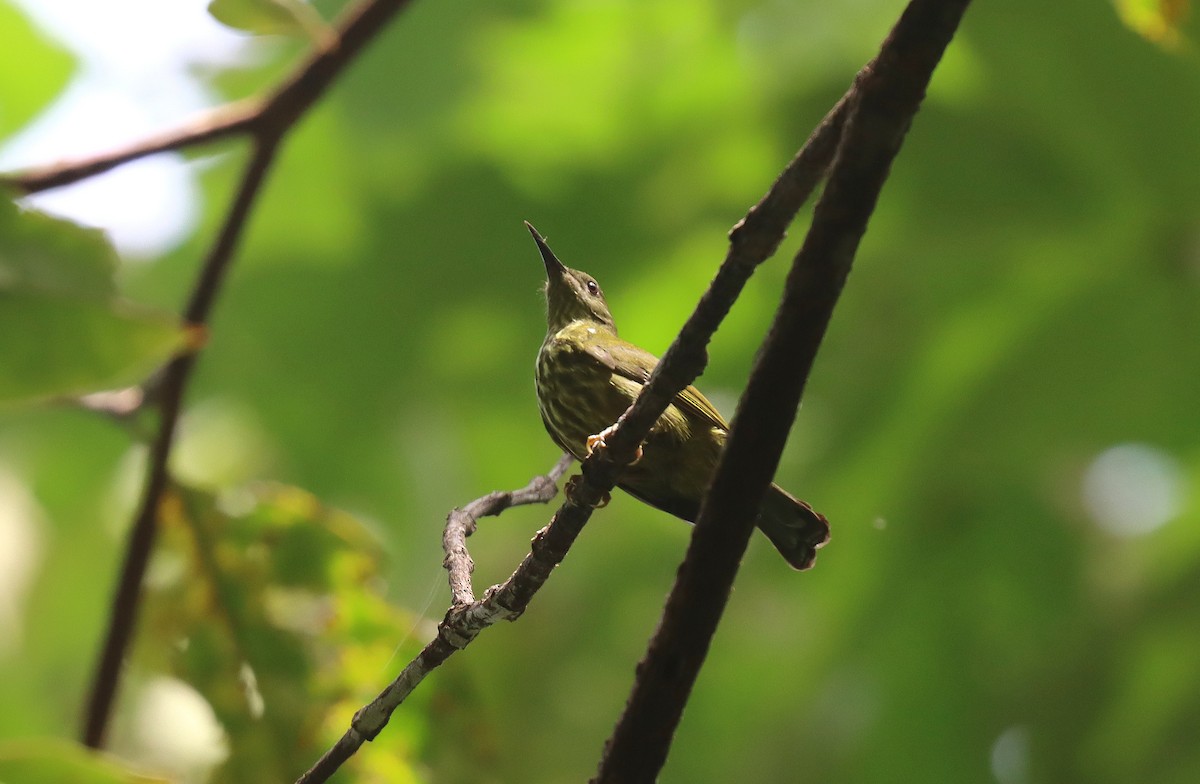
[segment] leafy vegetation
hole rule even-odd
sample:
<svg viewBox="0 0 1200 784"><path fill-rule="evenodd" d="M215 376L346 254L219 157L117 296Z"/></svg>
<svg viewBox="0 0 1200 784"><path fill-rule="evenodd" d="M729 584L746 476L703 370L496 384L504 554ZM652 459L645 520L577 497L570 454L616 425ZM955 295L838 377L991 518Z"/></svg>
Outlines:
<svg viewBox="0 0 1200 784"><path fill-rule="evenodd" d="M1194 21L1159 9L1182 44L1159 46L1124 24L1130 3L975 3L939 71L885 190L819 359L777 481L830 517L834 538L809 574L793 574L758 537L669 759L662 781L1192 782L1200 779L1200 637L1193 614L1200 601L1200 104ZM540 260L520 221L533 220L565 262L599 278L624 336L661 353L724 256L726 232L754 202L877 46L902 3L414 3L287 141L220 299L186 404L180 448L113 746L152 775L169 774L138 732L156 683L173 678L204 698L228 756L207 761L215 781L291 780L425 641L447 603L439 540L446 511L493 489L519 487L559 457L538 419L531 373L543 332ZM554 782L588 777L619 710L686 543L688 527L619 494L594 520L529 611L438 671L355 761L358 781ZM0 781L138 781L70 747L102 634L143 454L131 429L72 406L6 407L0 414ZM148 263L120 262L96 234L4 206L0 222L0 396L26 400L128 384L195 338L152 312L177 312L227 203L243 150L230 145L194 169L204 192L199 227L185 244ZM775 305L800 230L754 278L713 343L701 388L729 415ZM26 52L21 72L0 68L0 102L26 121L64 89L64 55L25 23L0 25L0 50ZM471 542L478 587L506 578L549 513L536 505L484 521ZM300 44L262 40L259 61L205 77L227 99L271 86Z"/></svg>

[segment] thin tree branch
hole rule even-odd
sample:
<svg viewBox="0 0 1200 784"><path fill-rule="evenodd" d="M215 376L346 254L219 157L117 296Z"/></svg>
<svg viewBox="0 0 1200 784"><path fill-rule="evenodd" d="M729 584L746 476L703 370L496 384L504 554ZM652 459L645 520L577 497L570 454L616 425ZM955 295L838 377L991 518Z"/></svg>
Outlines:
<svg viewBox="0 0 1200 784"><path fill-rule="evenodd" d="M279 134L293 125L325 91L331 83L388 22L394 14L410 4L412 0L373 0L354 7L337 23L336 44L316 51L265 99L256 98L233 102L210 111L176 129L155 135L129 145L92 156L66 161L0 176L0 186L30 194L73 183L102 173L129 162L158 153L179 150L242 134Z"/></svg>
<svg viewBox="0 0 1200 784"><path fill-rule="evenodd" d="M120 675L121 665L135 626L144 575L157 533L158 507L169 480L167 465L173 441L185 386L197 359L198 354L185 354L174 359L167 365L157 397L160 414L159 428L151 447L147 479L129 539L116 593L112 601L107 633L89 694L82 739L88 747L100 748L103 744ZM272 138L257 144L219 236L202 269L186 312L186 318L191 324L201 325L206 323L210 308L277 148L277 140Z"/></svg>
<svg viewBox="0 0 1200 784"><path fill-rule="evenodd" d="M261 100L252 99L232 103L210 110L176 129L151 136L131 144L93 155L32 168L23 171L0 175L0 185L25 194L31 194L74 183L103 173L126 163L159 153L180 150L248 132L263 111Z"/></svg>
<svg viewBox="0 0 1200 784"><path fill-rule="evenodd" d="M297 780L297 784L320 784L327 781L365 742L374 739L387 723L392 713L428 674L439 666L457 650L467 645L482 629L498 620L501 613L494 613L487 623L470 632L461 623L466 608L487 603L500 587L494 585L487 593L483 602L475 602L469 578L474 566L464 541L475 531L477 518L500 514L512 506L549 502L557 493L556 483L568 470L574 458L565 453L548 474L535 477L524 489L508 492L494 492L453 511L448 515L443 537L444 565L448 572L453 604L439 626L437 635L372 702L358 711L344 735L319 758L317 762Z"/></svg>
<svg viewBox="0 0 1200 784"><path fill-rule="evenodd" d="M714 278L631 407L619 419L615 430L594 453L595 462L605 466L595 480L611 489L609 473L629 463L649 429L678 393L702 373L707 363L707 345L757 267L772 256L786 235L786 230L825 174L833 158L841 136L853 91L848 91L824 117L766 194L730 231L730 244L725 258ZM587 477L589 467L590 459L584 466Z"/></svg>
<svg viewBox="0 0 1200 784"><path fill-rule="evenodd" d="M244 132L251 134L254 150L220 232L201 269L184 311L184 319L193 326L205 326L252 208L283 137L371 39L379 33L393 15L411 0L372 0L351 10L340 25L336 43L311 56L268 100L234 104L209 116L208 120L89 161L41 170L27 181L20 176L11 181L28 192L82 179L139 157ZM83 730L84 744L98 749L104 742L124 658L135 626L145 570L156 538L158 509L169 480L168 462L185 389L198 355L188 354L173 359L166 368L154 399L160 411L159 426L151 447L146 483L134 522L110 612L109 625L88 698Z"/></svg>
<svg viewBox="0 0 1200 784"><path fill-rule="evenodd" d="M333 45L314 51L309 58L297 68L292 77L284 81L267 100L263 113L262 124L281 130L290 128L324 93L330 85L376 36L383 30L394 15L411 4L412 0L372 0L350 8L336 24L336 41Z"/></svg>
<svg viewBox="0 0 1200 784"><path fill-rule="evenodd" d="M556 483L566 472L575 458L565 452L548 474L535 477L527 486L519 490L503 492L497 491L473 501L463 507L452 510L448 516L443 536L444 567L447 571L452 599L452 608L472 604L475 600L471 580L474 564L466 546L466 539L475 532L479 518L498 515L510 507L538 503L548 503L557 493Z"/></svg>
<svg viewBox="0 0 1200 784"><path fill-rule="evenodd" d="M554 569L563 559L595 507L581 504L568 492L566 501L557 511L549 524L536 534L531 544L531 551L504 584L491 586L481 599L466 605L452 606L438 627L437 635L372 702L357 712L345 733L295 784L322 784L366 742L375 738L388 722L391 715L424 678L457 651L466 647L485 629L502 620L514 620L520 616Z"/></svg>
<svg viewBox="0 0 1200 784"><path fill-rule="evenodd" d="M741 399L714 479L701 509L687 554L668 599L660 624L639 667L629 702L609 741L593 782L600 784L655 782L665 760L676 728L714 634L754 526L755 513L775 471L815 356L892 162L919 107L932 73L958 26L970 0L912 0L875 59L856 78L854 102L826 188L815 209L812 226L792 265L782 302Z"/></svg>
<svg viewBox="0 0 1200 784"><path fill-rule="evenodd" d="M566 498L549 523L534 536L529 553L507 581L487 589L482 600L474 600L468 577L473 564L458 553L458 545L469 534L447 531L443 540L454 603L438 627L437 635L370 704L358 711L345 733L295 784L322 784L366 742L376 737L402 702L431 671L474 640L486 628L501 620L516 620L561 561L596 508L613 488L622 465L610 458L614 436L608 439L609 449L599 449L583 463L583 481L569 483ZM765 196L732 231L733 245L719 272L665 357L704 354L704 347L757 265L766 260L782 240L785 228L811 194L832 159L846 114L848 93L824 119ZM677 375L658 383L659 392L648 401L645 388L635 404L645 413L632 423L625 420L618 430L638 445L675 395L703 369L702 361L685 380ZM654 384L664 368L661 363L647 386ZM566 456L560 465L565 472L570 461Z"/></svg>

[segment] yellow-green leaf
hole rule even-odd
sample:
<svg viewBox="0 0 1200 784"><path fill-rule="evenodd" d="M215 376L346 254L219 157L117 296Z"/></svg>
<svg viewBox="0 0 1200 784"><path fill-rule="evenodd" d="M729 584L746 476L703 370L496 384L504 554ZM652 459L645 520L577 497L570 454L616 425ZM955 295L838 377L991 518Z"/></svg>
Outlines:
<svg viewBox="0 0 1200 784"><path fill-rule="evenodd" d="M314 8L303 0L212 0L208 7L209 13L220 22L232 28L260 35L283 35L308 38L321 48L327 48L335 42L336 37L332 29Z"/></svg>
<svg viewBox="0 0 1200 784"><path fill-rule="evenodd" d="M1176 48L1182 45L1186 39L1180 29L1190 13L1190 0L1114 0L1115 7L1123 23L1128 27L1146 39L1165 48Z"/></svg>
<svg viewBox="0 0 1200 784"><path fill-rule="evenodd" d="M30 120L64 88L75 66L72 55L31 24L15 3L0 3L0 97L0 137L8 136Z"/></svg>

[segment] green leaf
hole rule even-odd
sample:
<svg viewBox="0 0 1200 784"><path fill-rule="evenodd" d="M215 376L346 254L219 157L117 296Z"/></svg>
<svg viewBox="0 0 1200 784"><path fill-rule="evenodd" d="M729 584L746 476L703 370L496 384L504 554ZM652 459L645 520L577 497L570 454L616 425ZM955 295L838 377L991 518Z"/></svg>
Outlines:
<svg viewBox="0 0 1200 784"><path fill-rule="evenodd" d="M115 298L113 275L117 259L112 248L99 231L83 229L71 223L20 209L13 203L0 203L0 336L0 403L25 403L59 396L76 395L138 383L174 354L199 342L201 333L183 327L175 316L134 307Z"/></svg>
<svg viewBox="0 0 1200 784"><path fill-rule="evenodd" d="M0 287L48 291L100 298L110 297L116 292L113 278L117 265L116 253L101 231L84 227L31 210L24 210L11 200L0 201Z"/></svg>
<svg viewBox="0 0 1200 784"><path fill-rule="evenodd" d="M91 392L129 386L142 381L171 356L197 342L200 333L184 329L176 318L121 305L4 287L0 289L0 333L6 337L0 344L0 403L26 403L55 397L81 395Z"/></svg>
<svg viewBox="0 0 1200 784"><path fill-rule="evenodd" d="M270 35L274 34L308 38L321 48L327 48L336 42L336 35L328 24L313 7L303 0L212 0L208 7L209 13L220 22L232 28L260 35Z"/></svg>
<svg viewBox="0 0 1200 784"><path fill-rule="evenodd" d="M166 780L137 774L122 767L110 757L87 749L75 743L58 739L36 739L8 742L0 746L0 784L59 784L66 781L75 784L164 784Z"/></svg>
<svg viewBox="0 0 1200 784"><path fill-rule="evenodd" d="M66 85L74 67L73 58L65 51L49 42L34 28L14 5L0 2L0 97L0 137L8 136L26 123Z"/></svg>

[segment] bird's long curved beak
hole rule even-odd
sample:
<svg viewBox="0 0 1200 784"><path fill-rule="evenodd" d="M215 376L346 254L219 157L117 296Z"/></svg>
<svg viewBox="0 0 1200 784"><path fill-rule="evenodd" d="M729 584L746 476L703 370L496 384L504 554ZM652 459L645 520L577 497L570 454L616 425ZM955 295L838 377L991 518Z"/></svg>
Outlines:
<svg viewBox="0 0 1200 784"><path fill-rule="evenodd" d="M562 277L566 270L565 265L558 259L535 228L526 220L525 225L529 231L537 245L540 253L542 257L548 278Z"/></svg>

